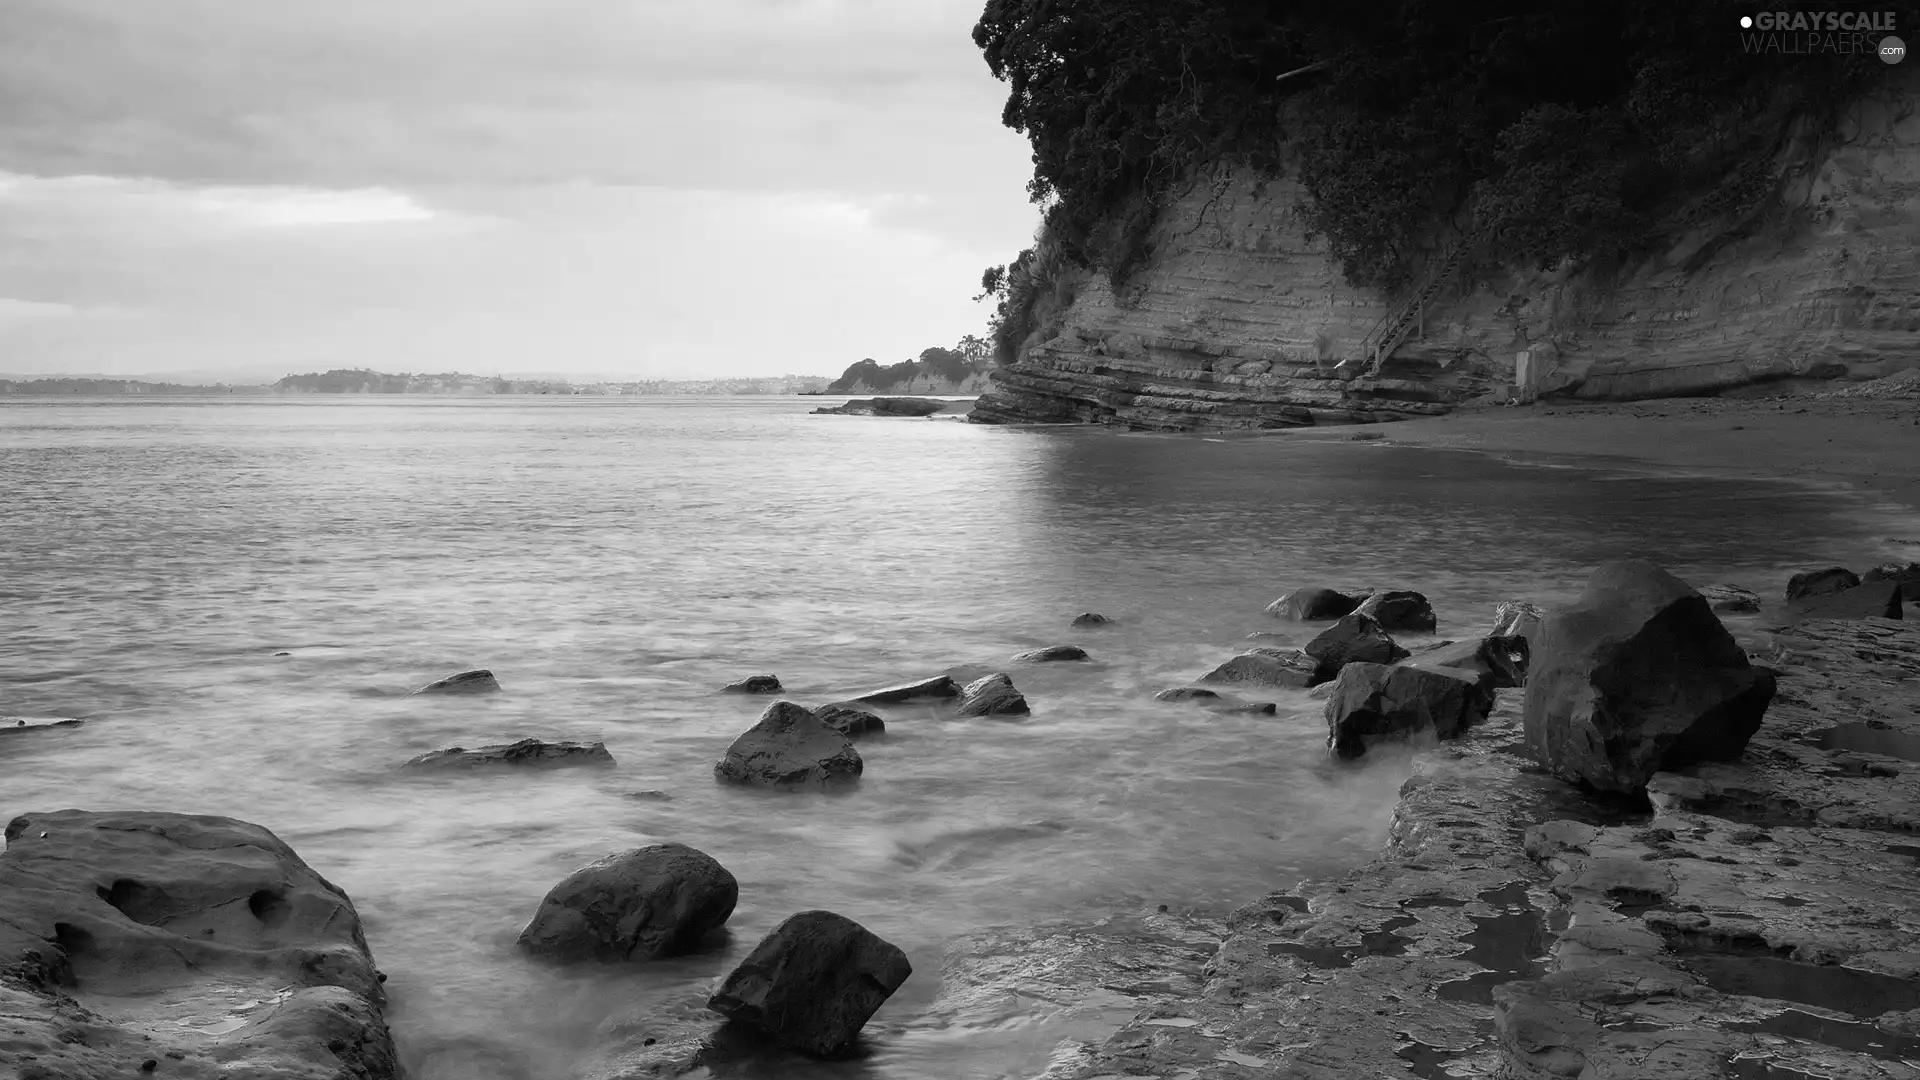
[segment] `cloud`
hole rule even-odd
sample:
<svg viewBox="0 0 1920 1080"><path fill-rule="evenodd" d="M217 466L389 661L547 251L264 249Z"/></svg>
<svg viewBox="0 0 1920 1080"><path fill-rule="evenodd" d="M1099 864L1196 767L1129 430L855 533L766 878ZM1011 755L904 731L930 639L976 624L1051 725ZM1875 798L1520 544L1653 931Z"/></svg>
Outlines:
<svg viewBox="0 0 1920 1080"><path fill-rule="evenodd" d="M296 186L198 186L156 179L100 176L39 177L0 172L0 229L8 221L37 216L42 225L59 222L99 229L136 227L141 223L191 228L196 224L273 228L305 226L416 222L434 219L437 215L410 194L386 189L329 190Z"/></svg>
<svg viewBox="0 0 1920 1080"><path fill-rule="evenodd" d="M10 324L49 319L69 318L80 314L80 309L68 304L22 300L0 296L0 327Z"/></svg>

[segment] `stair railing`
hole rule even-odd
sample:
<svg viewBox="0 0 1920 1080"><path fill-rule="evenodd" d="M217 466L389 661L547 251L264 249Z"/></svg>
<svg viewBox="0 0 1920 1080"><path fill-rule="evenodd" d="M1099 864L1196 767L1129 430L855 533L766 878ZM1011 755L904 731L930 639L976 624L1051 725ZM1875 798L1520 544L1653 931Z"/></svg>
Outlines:
<svg viewBox="0 0 1920 1080"><path fill-rule="evenodd" d="M1450 282L1469 252L1476 246L1484 233L1477 230L1456 240L1447 250L1441 261L1434 266L1418 289L1404 298L1372 327L1362 341L1362 356L1366 363L1360 377L1372 377L1378 374L1388 358L1416 331L1424 337L1424 312L1426 306L1440 290Z"/></svg>

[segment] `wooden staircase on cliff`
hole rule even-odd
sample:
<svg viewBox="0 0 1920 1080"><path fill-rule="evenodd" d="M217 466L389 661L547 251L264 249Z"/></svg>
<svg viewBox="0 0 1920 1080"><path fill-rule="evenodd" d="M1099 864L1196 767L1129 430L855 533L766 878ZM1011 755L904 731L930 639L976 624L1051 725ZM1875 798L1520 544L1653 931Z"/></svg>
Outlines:
<svg viewBox="0 0 1920 1080"><path fill-rule="evenodd" d="M1451 282L1464 260L1482 237L1482 232L1477 231L1461 237L1451 244L1439 262L1433 266L1420 287L1407 296L1376 323L1362 340L1362 357L1366 365L1360 377L1369 378L1377 375L1393 352L1415 332L1424 333L1424 310L1440 290Z"/></svg>

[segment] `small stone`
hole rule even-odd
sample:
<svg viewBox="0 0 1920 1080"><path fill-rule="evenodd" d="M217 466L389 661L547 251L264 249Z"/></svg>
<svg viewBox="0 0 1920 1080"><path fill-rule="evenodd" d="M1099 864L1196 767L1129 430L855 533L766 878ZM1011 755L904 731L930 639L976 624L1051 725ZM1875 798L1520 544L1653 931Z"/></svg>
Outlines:
<svg viewBox="0 0 1920 1080"><path fill-rule="evenodd" d="M779 679L772 675L754 675L722 687L721 692L745 694L775 694L783 692L783 687Z"/></svg>
<svg viewBox="0 0 1920 1080"><path fill-rule="evenodd" d="M1375 592L1359 604L1355 611L1374 618L1386 632L1432 633L1436 628L1437 620L1430 603L1424 595L1418 592L1403 590Z"/></svg>
<svg viewBox="0 0 1920 1080"><path fill-rule="evenodd" d="M424 754L403 763L402 768L425 771L465 770L504 767L531 768L549 768L583 766L610 767L617 764L602 742L588 744L568 741L550 742L529 738L510 744L493 744L471 749L457 746Z"/></svg>
<svg viewBox="0 0 1920 1080"><path fill-rule="evenodd" d="M1106 626L1114 621L1108 617L1098 613L1087 612L1081 614L1073 619L1069 625L1073 628L1085 628Z"/></svg>
<svg viewBox="0 0 1920 1080"><path fill-rule="evenodd" d="M880 716L844 703L834 703L812 710L821 722L851 739L872 735L885 734L885 723Z"/></svg>
<svg viewBox="0 0 1920 1080"><path fill-rule="evenodd" d="M1028 715L1030 710L1027 702L1014 686L1009 676L1003 673L996 673L976 680L963 688L958 714L964 716Z"/></svg>
<svg viewBox="0 0 1920 1080"><path fill-rule="evenodd" d="M1078 661L1085 661L1091 659L1084 649L1073 645L1056 645L1040 649L1023 652L1012 657L1012 662L1021 663L1032 663Z"/></svg>
<svg viewBox="0 0 1920 1080"><path fill-rule="evenodd" d="M410 696L434 694L472 694L498 692L501 688L492 672L486 669L477 669L462 672L436 680L411 692Z"/></svg>

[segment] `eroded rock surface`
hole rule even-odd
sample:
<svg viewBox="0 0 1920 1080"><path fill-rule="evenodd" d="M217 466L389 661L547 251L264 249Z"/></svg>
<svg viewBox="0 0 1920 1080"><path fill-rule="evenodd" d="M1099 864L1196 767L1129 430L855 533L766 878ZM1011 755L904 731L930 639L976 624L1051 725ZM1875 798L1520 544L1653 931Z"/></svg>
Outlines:
<svg viewBox="0 0 1920 1080"><path fill-rule="evenodd" d="M1355 610L1373 618L1389 633L1432 633L1437 627L1437 618L1425 594L1408 590L1384 590L1376 592L1364 598Z"/></svg>
<svg viewBox="0 0 1920 1080"><path fill-rule="evenodd" d="M1440 739L1451 739L1484 717L1493 700L1490 692L1484 696L1470 674L1443 668L1430 670L1410 666L1355 663L1344 666L1335 680L1324 710L1328 731L1328 746L1338 757L1359 757L1371 746L1384 741L1401 741L1424 734Z"/></svg>
<svg viewBox="0 0 1920 1080"><path fill-rule="evenodd" d="M1533 647L1526 689L1526 738L1541 762L1560 775L1609 791L1638 791L1655 772L1700 762L1737 758L1756 729L1776 689L1771 672L1754 667L1699 594L1678 579L1643 559L1601 565L1576 603L1550 613Z"/></svg>
<svg viewBox="0 0 1920 1080"><path fill-rule="evenodd" d="M1698 591L1708 601L1710 609L1717 613L1739 614L1760 612L1762 599L1756 594L1739 586L1724 584L1712 584L1699 587Z"/></svg>
<svg viewBox="0 0 1920 1080"><path fill-rule="evenodd" d="M825 724L809 710L790 701L777 701L769 705L753 728L736 738L713 768L717 780L726 783L775 788L838 788L856 783L864 767L862 759L846 735Z"/></svg>
<svg viewBox="0 0 1920 1080"><path fill-rule="evenodd" d="M881 717L867 710L854 707L847 703L834 703L812 710L821 722L850 739L856 739L871 735L879 735L885 733L885 723Z"/></svg>
<svg viewBox="0 0 1920 1080"><path fill-rule="evenodd" d="M708 854L683 844L669 843L644 847L604 857L574 872L551 889L518 939L518 945L536 954L560 960L647 960L694 951L705 936L724 924L736 905L739 890L734 876Z"/></svg>
<svg viewBox="0 0 1920 1080"><path fill-rule="evenodd" d="M389 1080L399 1073L384 1015L385 998L352 902L266 828L228 818L161 813L65 811L17 816L6 828L7 849L0 857L0 1061L37 1080L114 1080L151 1074L179 1077L270 1077L274 1080Z"/></svg>
<svg viewBox="0 0 1920 1080"><path fill-rule="evenodd" d="M1345 664L1357 662L1391 664L1411 654L1395 642L1377 620L1368 615L1356 612L1344 617L1310 641L1302 650L1317 663L1314 683L1333 680Z"/></svg>
<svg viewBox="0 0 1920 1080"><path fill-rule="evenodd" d="M780 694L784 689L779 679L772 675L755 675L726 685L721 688L722 692L745 694Z"/></svg>
<svg viewBox="0 0 1920 1080"><path fill-rule="evenodd" d="M1230 658L1200 677L1198 681L1205 684L1277 688L1303 688L1313 684L1321 667L1320 663L1298 649L1256 647Z"/></svg>
<svg viewBox="0 0 1920 1080"><path fill-rule="evenodd" d="M1842 592L1860 584L1860 578L1851 571L1842 567L1832 567L1826 569L1796 573L1790 578L1785 591L1786 600L1792 601L1819 595Z"/></svg>

